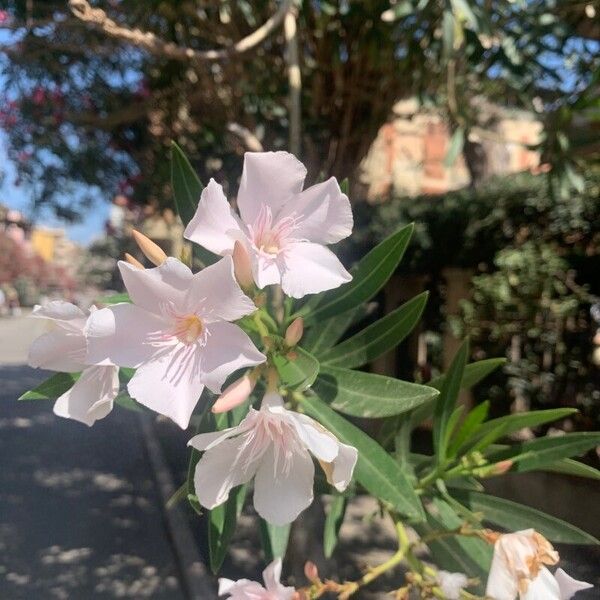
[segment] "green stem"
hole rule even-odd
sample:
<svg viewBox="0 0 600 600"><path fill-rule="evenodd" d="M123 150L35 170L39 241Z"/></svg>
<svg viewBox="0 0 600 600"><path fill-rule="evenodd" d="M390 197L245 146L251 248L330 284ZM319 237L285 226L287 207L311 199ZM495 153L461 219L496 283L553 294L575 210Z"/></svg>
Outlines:
<svg viewBox="0 0 600 600"><path fill-rule="evenodd" d="M260 335L263 338L269 337L269 333L268 329L263 321L262 316L263 318L264 312L257 310L253 313L252 317Z"/></svg>

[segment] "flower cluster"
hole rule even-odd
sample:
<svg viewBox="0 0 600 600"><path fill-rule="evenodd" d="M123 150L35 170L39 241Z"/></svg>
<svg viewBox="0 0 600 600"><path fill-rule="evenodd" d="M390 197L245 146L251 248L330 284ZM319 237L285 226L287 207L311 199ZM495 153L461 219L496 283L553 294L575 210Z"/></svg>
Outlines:
<svg viewBox="0 0 600 600"><path fill-rule="evenodd" d="M349 485L357 458L357 450L344 444L313 419L286 408L283 396L279 393L276 372L245 330L236 323L258 310L249 295L277 283L289 297L298 298L337 287L352 278L336 257L326 246L350 235L353 222L349 201L333 178L302 191L306 170L296 158L285 152L246 154L237 203L241 218L232 211L219 185L212 179L201 195L196 214L185 230L185 237L224 257L195 274L177 258L167 257L160 248L136 231L135 238L147 258L157 266L147 269L131 256L117 263L131 302L115 304L86 314L71 304L60 302L36 308L33 315L53 320L58 328L38 339L31 348L30 365L63 372L82 373L73 388L56 401L55 413L90 425L110 412L119 390L118 368L136 369L127 386L129 396L186 429L205 387L218 395L229 376L242 369L252 368L223 392L212 409L216 412L228 411L247 400L262 373L269 374L267 391L258 410L250 407L246 418L235 428L196 435L188 443L204 453L196 467L194 482L199 503L210 509L226 501L231 489L254 479L254 505L259 514L273 524L288 524L313 502L314 457L320 462L329 482L341 492ZM294 346L302 335L301 321L289 326L285 343Z"/></svg>

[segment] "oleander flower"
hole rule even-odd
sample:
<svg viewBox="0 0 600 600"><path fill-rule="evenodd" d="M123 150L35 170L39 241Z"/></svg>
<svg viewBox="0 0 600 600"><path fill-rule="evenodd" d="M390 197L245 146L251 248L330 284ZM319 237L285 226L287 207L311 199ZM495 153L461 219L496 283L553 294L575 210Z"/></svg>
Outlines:
<svg viewBox="0 0 600 600"><path fill-rule="evenodd" d="M142 404L168 417L185 429L205 386L215 393L219 393L226 378L238 369L262 363L265 359L242 329L232 322L256 310L251 300L244 295L234 277L232 258L227 257L195 274L177 259L169 258L157 268L141 269L121 261L119 268L133 304L117 304L97 311L91 316L88 326L88 356L98 363L109 361L120 366L137 368L128 385L128 393Z"/></svg>
<svg viewBox="0 0 600 600"><path fill-rule="evenodd" d="M90 365L87 355L86 332L88 314L73 304L62 301L53 301L43 306L36 305L31 315L36 318L46 319L54 325L53 330L43 334L34 341L29 350L29 366L61 372L81 373L74 385L56 400L53 410L59 416L76 420L90 426L110 413L119 390L118 368L112 365L100 366ZM91 307L92 314L96 307Z"/></svg>
<svg viewBox="0 0 600 600"><path fill-rule="evenodd" d="M245 419L236 427L216 432L200 434L190 439L189 444L204 453L196 467L194 479L195 492L200 503L210 510L226 501L232 488L254 479L254 506L259 515L272 524L280 525L292 522L313 500L314 465L311 454L320 462L329 482L339 491L344 491L350 482L357 458L357 449L339 442L335 436L309 417L286 409L279 393L269 392L264 396L260 410L251 409Z"/></svg>
<svg viewBox="0 0 600 600"><path fill-rule="evenodd" d="M518 596L520 600L561 600L571 597L561 595L560 585L557 580L547 567L554 565L558 562L559 556L548 540L532 529L499 535L495 542L492 563L486 589L486 595L495 600L515 600ZM561 573L558 578L564 581L565 591L567 588L567 581Z"/></svg>
<svg viewBox="0 0 600 600"><path fill-rule="evenodd" d="M237 203L241 219L232 212L221 186L212 179L202 193L196 213L186 228L185 237L220 255L232 255L236 241L241 242L250 259L255 283L261 289L268 285L280 284L287 295L297 298L335 288L352 279L335 254L325 247L350 236L354 224L349 201L334 178L302 190L306 173L305 166L292 155L286 152L247 153L245 156Z"/></svg>
<svg viewBox="0 0 600 600"><path fill-rule="evenodd" d="M231 600L293 600L296 590L292 587L286 587L280 583L282 566L281 559L278 558L268 565L263 572L264 587L257 582L246 579L235 581L224 578L219 578L219 596L228 595Z"/></svg>
<svg viewBox="0 0 600 600"><path fill-rule="evenodd" d="M438 584L444 596L447 600L459 600L461 595L461 591L467 587L469 582L468 578L465 574L458 572L455 573L441 570L437 574Z"/></svg>

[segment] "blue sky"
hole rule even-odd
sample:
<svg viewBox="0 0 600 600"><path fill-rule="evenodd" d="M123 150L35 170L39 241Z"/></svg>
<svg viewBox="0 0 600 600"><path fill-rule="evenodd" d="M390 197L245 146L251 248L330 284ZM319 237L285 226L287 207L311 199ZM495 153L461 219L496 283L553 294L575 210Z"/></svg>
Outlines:
<svg viewBox="0 0 600 600"><path fill-rule="evenodd" d="M4 134L0 133L0 164L5 177L0 186L0 202L12 209L20 210L38 225L64 228L69 238L83 244L87 244L101 233L108 214L109 202L96 202L92 208L84 215L80 223L68 224L54 216L49 212L33 211L27 188L15 185L16 172L13 165L6 156L6 140Z"/></svg>

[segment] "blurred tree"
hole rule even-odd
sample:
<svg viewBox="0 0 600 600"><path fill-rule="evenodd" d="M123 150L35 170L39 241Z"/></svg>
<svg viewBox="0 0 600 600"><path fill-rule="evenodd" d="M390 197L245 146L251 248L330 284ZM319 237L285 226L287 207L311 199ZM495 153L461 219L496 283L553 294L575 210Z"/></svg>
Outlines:
<svg viewBox="0 0 600 600"><path fill-rule="evenodd" d="M0 121L8 135L10 156L17 163L19 180L28 185L37 205L49 205L68 219L89 208L93 193L81 189L101 191L105 198L119 191L164 201L169 197L166 151L169 139L178 140L205 179L212 175L233 179L239 172L239 154L246 148L291 148L302 155L314 178L323 173L351 177L397 99L414 95L444 111L454 131L449 160L463 150L475 178L478 153L472 132L483 125L473 100L480 96L537 111L547 126L542 149L565 188L583 185L572 163L569 134L579 108L597 109L598 28L585 2L575 2L569 11L563 2L543 0L446 0L360 0L315 1L269 0L154 0L146 2L99 0L91 6L86 0L0 0L0 26L8 32L2 49L3 105Z"/></svg>

